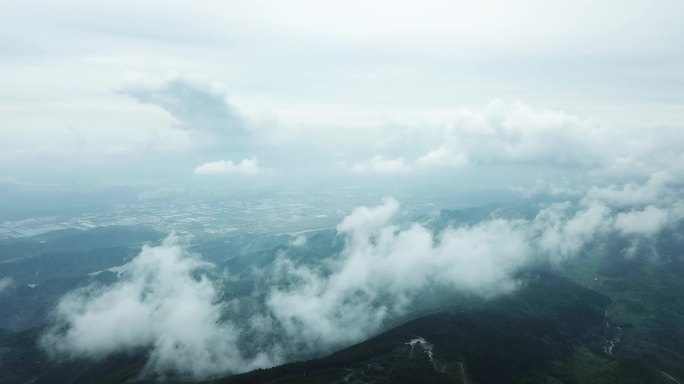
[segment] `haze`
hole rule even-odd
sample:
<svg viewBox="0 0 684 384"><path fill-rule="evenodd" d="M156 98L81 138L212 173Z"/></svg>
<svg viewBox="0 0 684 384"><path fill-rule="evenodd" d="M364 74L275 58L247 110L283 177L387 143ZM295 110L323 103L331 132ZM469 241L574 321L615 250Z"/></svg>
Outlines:
<svg viewBox="0 0 684 384"><path fill-rule="evenodd" d="M623 294L589 284L602 281L596 259L575 282L570 267L602 253L624 260L648 260L647 269L684 261L681 255L663 254L681 241L684 174L684 2L675 1L329 1L32 1L0 2L0 247L0 289L0 300L24 305L18 290L60 283L39 299L35 317L22 310L0 318L0 328L19 332L39 326L33 345L53 361L84 358L100 362L119 353L146 353L135 378L213 378L323 355L368 339L438 302L467 298L486 303L525 288L529 271L547 270L619 303ZM94 234L97 247L63 239ZM603 329L621 329L605 310ZM611 357L615 340L598 331ZM49 261L56 254L79 261ZM665 364L657 372L679 374ZM469 382L461 364L461 382Z"/></svg>
<svg viewBox="0 0 684 384"><path fill-rule="evenodd" d="M312 177L364 181L379 178L404 185L418 178L422 184L449 178L449 184L470 183L505 188L569 177L601 174L592 183L615 178L642 177L678 162L682 140L682 79L684 32L677 16L682 6L679 2L495 2L484 4L449 2L321 2L317 1L253 2L135 2L95 3L84 1L26 2L2 4L0 119L1 177L8 184L77 184L83 188L140 183L211 183L232 178L241 184L272 180L301 183ZM510 166L517 167L520 176L510 177Z"/></svg>

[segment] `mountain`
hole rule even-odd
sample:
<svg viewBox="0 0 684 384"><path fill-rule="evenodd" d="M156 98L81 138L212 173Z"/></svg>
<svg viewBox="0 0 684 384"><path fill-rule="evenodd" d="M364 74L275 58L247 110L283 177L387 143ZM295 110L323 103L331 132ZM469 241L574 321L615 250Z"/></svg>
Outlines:
<svg viewBox="0 0 684 384"><path fill-rule="evenodd" d="M8 239L0 241L0 278L10 282L6 288L0 292L0 327L17 331L44 324L49 313L63 295L73 289L96 282L107 283L113 279L112 273L106 273L107 269L121 265L129 261L138 254L143 244L156 241L163 237L160 232L143 227L130 227L110 226L84 230L73 229L54 231L28 238Z"/></svg>
<svg viewBox="0 0 684 384"><path fill-rule="evenodd" d="M635 357L615 358L606 352L606 338L609 327L606 322L605 311L612 301L605 296L578 285L567 279L543 272L534 276L528 285L517 293L489 302L472 302L464 309L461 301L457 306L440 308L439 313L424 316L394 328L376 337L323 358L253 372L216 381L214 383L438 383L666 383L668 380L657 367Z"/></svg>
<svg viewBox="0 0 684 384"><path fill-rule="evenodd" d="M633 246L634 254L625 258L624 250L634 245L619 237L606 236L589 245L579 257L564 264L562 269L547 265L536 265L516 275L521 287L511 293L489 299L453 293L427 291L415 310L387 324L381 334L323 357L211 380L204 383L590 383L680 383L684 377L684 261L680 252L684 247L684 226L680 225ZM49 254L40 249L40 244L22 240L25 252L3 266L8 271L18 271L12 278L25 283L23 262L48 277L36 287L14 286L12 295L4 296L3 322L12 320L12 308L33 308L44 311L32 318L37 326L21 330L0 329L0 378L3 383L111 383L156 381L187 382L181 377L141 377L149 351L143 348L115 354L99 359L68 358L53 360L37 345L51 302L58 299L49 292L61 292L96 279L115 281L116 275L107 271L88 276L97 269L118 263L145 237L155 237L155 232L141 237L132 237L130 244L92 241L90 249L69 249L67 240L58 251L81 261L82 269L69 275L69 268L51 267ZM272 238L246 237L235 241L232 246L243 250L226 259L221 242L198 245L197 250L211 253L217 264L233 271L248 270L251 265L267 266L286 246ZM304 248L289 249L294 258L312 263L339 247L331 231L312 236ZM233 284L248 293L255 288L240 279ZM122 247L117 257L101 250ZM23 289L35 296L20 295ZM463 220L455 215L448 220Z"/></svg>
<svg viewBox="0 0 684 384"><path fill-rule="evenodd" d="M609 350L616 324L606 313L606 309L617 304L608 297L549 272L536 271L528 276L526 285L515 293L493 300L460 299L424 314L412 314L416 318L365 341L322 358L265 369L206 382L211 383L417 383L675 383L665 375L679 376L683 372L647 351L618 353L619 348ZM117 355L100 361L76 360L61 362L51 362L35 344L40 328L2 336L2 366L6 383L113 383L134 380L145 363L145 351Z"/></svg>

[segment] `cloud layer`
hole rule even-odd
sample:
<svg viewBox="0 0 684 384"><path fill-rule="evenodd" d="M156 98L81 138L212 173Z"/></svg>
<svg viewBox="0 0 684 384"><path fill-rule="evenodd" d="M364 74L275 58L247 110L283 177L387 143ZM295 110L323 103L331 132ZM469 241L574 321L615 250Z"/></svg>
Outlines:
<svg viewBox="0 0 684 384"><path fill-rule="evenodd" d="M562 268L564 262L579 255L586 246L609 236L619 236L628 240L624 255L633 257L641 244L684 218L684 208L679 202L677 189L657 181L667 177L658 173L644 183L593 189L579 200L542 204L532 218L493 215L477 223L453 225L435 231L425 224L401 220L399 203L390 197L376 207L358 207L336 227L343 246L339 253L329 254L312 262L290 257L287 249L281 250L272 264L245 272L241 278L252 280L258 288L253 292L224 301L217 288L221 280L211 281L205 274L212 266L189 254L171 237L158 247L145 247L138 257L120 269L118 282L108 287L90 287L74 291L63 298L55 313L55 324L43 338L43 345L57 355L100 357L135 348L149 348L150 357L146 368L148 372L181 374L198 378L247 370L297 358L308 357L364 339L414 308L429 294L455 292L487 298L514 291L522 282L517 272L538 264ZM297 237L290 246L294 253L306 250L307 238Z"/></svg>

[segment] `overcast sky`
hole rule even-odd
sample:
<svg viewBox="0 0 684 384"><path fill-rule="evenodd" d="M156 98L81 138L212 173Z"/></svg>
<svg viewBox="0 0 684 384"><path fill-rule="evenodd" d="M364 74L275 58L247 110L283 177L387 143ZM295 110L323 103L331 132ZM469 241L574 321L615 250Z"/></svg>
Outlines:
<svg viewBox="0 0 684 384"><path fill-rule="evenodd" d="M0 1L0 179L16 182L38 182L66 178L104 183L134 181L158 175L161 179L253 178L323 172L356 176L408 177L429 172L463 172L484 165L553 167L558 170L579 169L580 173L621 178L639 176L644 180L665 168L670 174L684 144L684 29L681 22L684 3L677 1L496 1L488 2L420 1L89 1Z"/></svg>

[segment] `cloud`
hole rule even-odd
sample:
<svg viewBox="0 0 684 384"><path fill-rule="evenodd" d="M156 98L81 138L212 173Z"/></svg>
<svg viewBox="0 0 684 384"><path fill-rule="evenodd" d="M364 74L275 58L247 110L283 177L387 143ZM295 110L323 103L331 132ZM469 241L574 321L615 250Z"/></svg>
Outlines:
<svg viewBox="0 0 684 384"><path fill-rule="evenodd" d="M662 199L664 194L668 192L667 187L672 178L668 171L658 171L651 175L647 182L643 186L633 182L621 185L614 185L603 187L594 186L590 188L587 194L589 198L601 200L613 206L624 206L654 203Z"/></svg>
<svg viewBox="0 0 684 384"><path fill-rule="evenodd" d="M449 228L437 233L418 223L397 224L400 205L393 199L387 199L377 207L358 207L338 225L337 230L344 242L343 250L313 264L299 264L282 251L273 265L258 271L251 278L265 282L257 293L222 302L215 286L204 273L213 266L189 254L171 237L158 247L145 247L137 257L120 269L119 281L108 287L91 286L71 292L61 300L55 312L53 324L42 338L42 345L55 355L98 358L112 353L140 348L151 349L145 372L182 374L198 378L272 365L285 359L309 356L360 340L379 331L387 321L403 314L418 302L420 293L435 287L438 292L458 291L478 296L489 297L512 291L519 285L514 274L533 260L535 249L529 221L493 219L475 225Z"/></svg>
<svg viewBox="0 0 684 384"><path fill-rule="evenodd" d="M405 159L402 157L395 159L387 159L382 156L376 156L364 162L356 164L353 168L354 172L365 173L397 174L405 173L409 171L410 167L405 163Z"/></svg>
<svg viewBox="0 0 684 384"><path fill-rule="evenodd" d="M661 206L650 205L626 210L586 196L578 201L542 205L534 217L523 219L492 216L477 223L450 226L436 231L420 223L401 221L399 203L390 197L375 207L358 207L338 224L337 233L343 245L339 251L316 259L289 257L287 249L280 251L272 264L245 272L241 278L252 279L257 288L252 292L223 301L216 288L205 273L212 266L187 253L172 237L158 247L145 247L138 257L120 269L118 282L108 287L89 287L72 292L62 299L55 313L55 322L43 338L43 345L53 353L75 356L104 356L114 352L143 347L151 349L146 371L177 373L200 377L243 371L326 352L361 340L380 331L390 322L417 308L426 295L448 295L455 292L486 298L511 292L521 284L518 272L537 264L560 267L596 240L608 236L624 236L630 241L624 255L631 256L640 250L639 241L684 218L684 206L675 200L660 200ZM290 240L298 255L307 249L305 238L300 236ZM635 190L649 186L647 182L628 188L615 186L614 191Z"/></svg>
<svg viewBox="0 0 684 384"><path fill-rule="evenodd" d="M290 241L290 243L289 244L294 247L303 247L307 242L307 237L304 235L300 235L295 237Z"/></svg>
<svg viewBox="0 0 684 384"><path fill-rule="evenodd" d="M623 212L618 214L615 220L615 228L625 235L653 235L657 233L670 222L670 217L665 210L650 205L641 210L632 210L628 212Z"/></svg>
<svg viewBox="0 0 684 384"><path fill-rule="evenodd" d="M365 170L370 170L422 168L461 168L474 165L509 164L539 164L544 165L594 167L604 163L613 153L608 150L612 131L589 120L560 111L536 109L520 101L508 102L494 100L481 109L459 109L452 117L452 122L442 133L440 144L411 161L405 161L403 157L393 161L377 156L356 167Z"/></svg>
<svg viewBox="0 0 684 384"><path fill-rule="evenodd" d="M572 214L570 203L558 203L541 210L536 216L532 223L533 230L537 232L536 241L541 252L551 261L557 265L561 262L576 255L584 245L598 234L610 230L610 209L603 204L592 200L584 209Z"/></svg>
<svg viewBox="0 0 684 384"><path fill-rule="evenodd" d="M658 127L626 126L551 109L533 107L521 101L494 100L482 108L459 108L447 117L447 127L441 130L425 129L420 133L429 139L417 140L384 150L400 157L388 158L380 154L357 164L353 170L367 172L404 174L412 177L426 170L445 172L456 169L462 177L469 172L478 183L490 180L494 188L503 188L505 184L515 183L524 195L535 194L541 185L551 186L560 193L584 194L589 190L588 198L602 201L610 206L623 205L648 204L665 197L663 193L672 194L668 187L684 182L683 156L680 149L684 143L684 130L672 126ZM554 188L560 183L571 184L573 188ZM508 170L516 171L516 180L509 178ZM648 179L646 184L637 181Z"/></svg>
<svg viewBox="0 0 684 384"><path fill-rule="evenodd" d="M2 277L4 278L0 279L0 293L1 293L13 285L14 283L13 279L10 277Z"/></svg>
<svg viewBox="0 0 684 384"><path fill-rule="evenodd" d="M50 353L93 358L102 357L115 352L141 348L151 348L145 371L167 372L201 378L217 374L246 370L273 364L265 355L259 355L250 360L244 359L237 344L239 332L231 323L223 320L224 308L214 284L201 272L212 266L185 252L174 237L170 236L158 247L145 246L139 255L119 270L119 281L108 287L91 286L71 292L61 299L55 313L55 324L42 336L41 343Z"/></svg>
<svg viewBox="0 0 684 384"><path fill-rule="evenodd" d="M369 208L364 206L356 208L352 213L344 218L337 228L342 233L361 234L376 231L380 227L387 223L392 217L396 215L399 209L399 204L395 199L387 198L380 206Z"/></svg>
<svg viewBox="0 0 684 384"><path fill-rule="evenodd" d="M535 109L519 101L509 103L497 99L481 110L472 110L464 109L459 112L452 126L445 130L443 144L419 158L418 163L425 165L430 165L460 167L470 162L483 164L500 163L529 163L536 162L560 165L583 165L594 164L602 160L604 155L600 150L603 144L602 128L590 121L559 111Z"/></svg>
<svg viewBox="0 0 684 384"><path fill-rule="evenodd" d="M433 167L433 166L442 167L448 167L459 168L468 165L469 161L469 157L467 153L457 151L447 145L443 145L438 148L429 152L425 155L417 159L416 163L420 166Z"/></svg>
<svg viewBox="0 0 684 384"><path fill-rule="evenodd" d="M121 92L143 103L155 105L165 110L178 120L177 127L190 132L195 140L203 147L229 149L241 149L248 145L251 133L246 123L233 106L228 103L225 91L217 85L186 75L172 75L161 82L153 83L142 81L130 84L121 88Z"/></svg>
<svg viewBox="0 0 684 384"><path fill-rule="evenodd" d="M256 157L253 157L248 159L244 159L238 163L231 161L222 160L201 164L194 169L194 174L203 176L216 175L241 174L252 175L261 172L261 169L258 164Z"/></svg>
<svg viewBox="0 0 684 384"><path fill-rule="evenodd" d="M630 182L620 185L611 185L600 187L596 186L592 187L587 191L585 200L599 201L618 210L614 218L613 228L624 236L651 236L659 233L662 229L675 223L684 217L684 207L681 202L681 191L677 189L678 183L669 171L663 170L652 173L646 182L642 183Z"/></svg>
<svg viewBox="0 0 684 384"><path fill-rule="evenodd" d="M345 240L345 247L339 256L322 262L327 267L298 265L286 258L279 258L275 274L289 283L286 288L276 286L270 293L267 302L271 315L281 325L289 338L307 341L311 348L337 346L361 339L377 331L388 318L402 314L414 301L419 291L431 287L439 287L487 297L513 290L517 285L513 274L530 260L531 251L525 227L521 221L493 220L467 227L451 228L436 234L418 223L403 227L393 223L400 207L394 199L388 199L382 204L373 208L359 207L338 225L337 230Z"/></svg>
<svg viewBox="0 0 684 384"><path fill-rule="evenodd" d="M549 263L556 267L580 254L587 245L600 238L618 233L628 236L659 231L674 220L663 220L662 212L649 209L629 214L617 213L602 201L584 198L578 206L569 202L557 203L544 207L531 219L511 219L491 218L472 225L451 227L435 232L418 223L399 224L395 221L400 205L393 199L387 199L379 206L357 208L338 225L337 230L346 242L341 253L312 266L298 264L284 255L278 259L273 274L288 284L273 284L267 302L270 315L290 339L306 341L308 347L314 349L347 344L359 340L381 329L386 320L400 316L420 300L420 295L435 287L440 292L456 291L484 297L490 297L512 291L517 287L516 272L536 263Z"/></svg>

